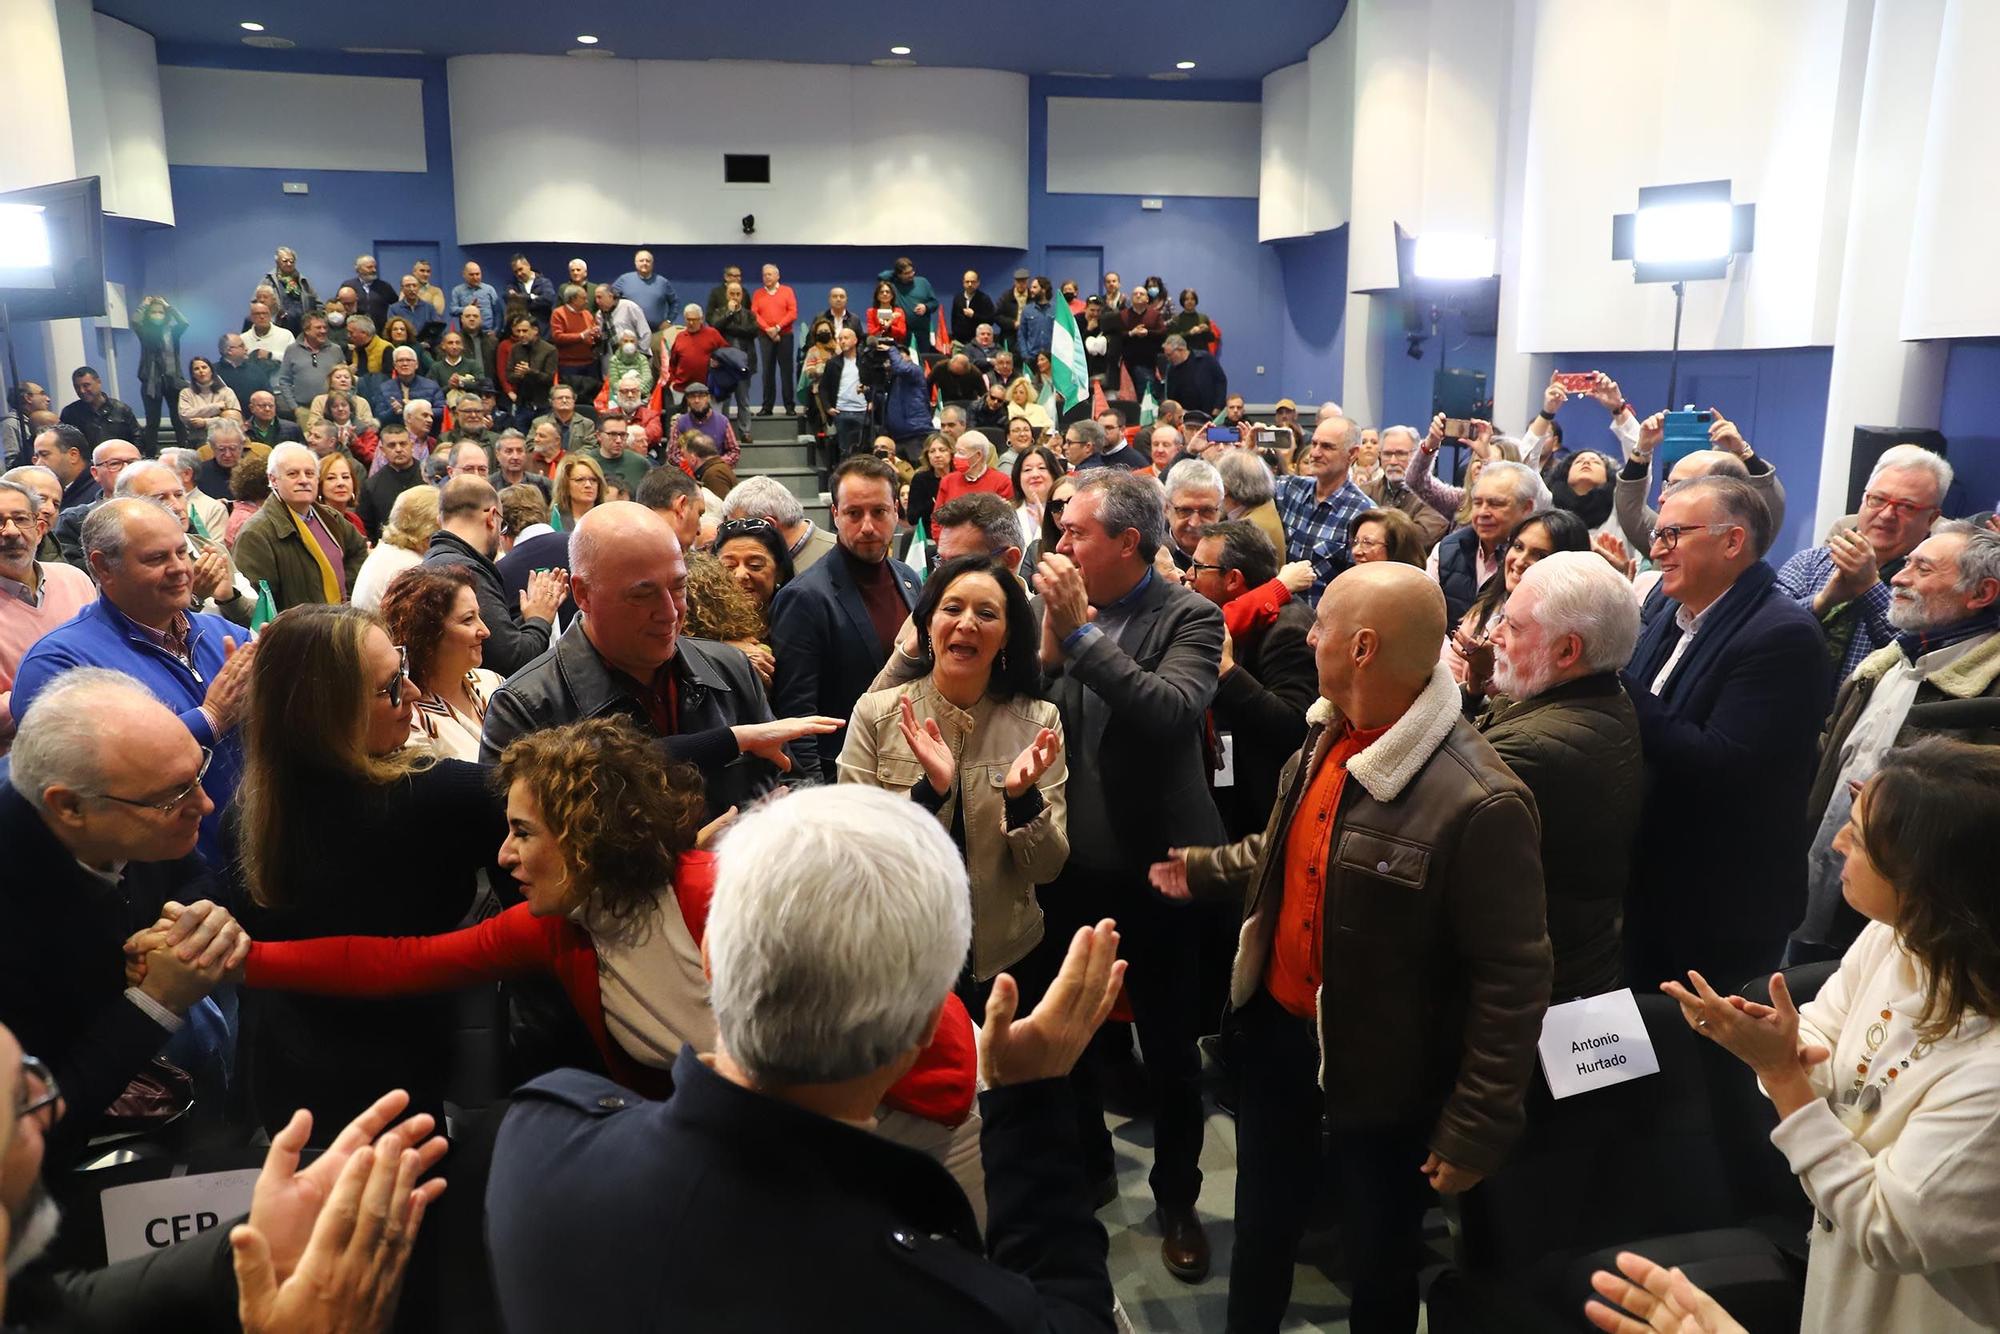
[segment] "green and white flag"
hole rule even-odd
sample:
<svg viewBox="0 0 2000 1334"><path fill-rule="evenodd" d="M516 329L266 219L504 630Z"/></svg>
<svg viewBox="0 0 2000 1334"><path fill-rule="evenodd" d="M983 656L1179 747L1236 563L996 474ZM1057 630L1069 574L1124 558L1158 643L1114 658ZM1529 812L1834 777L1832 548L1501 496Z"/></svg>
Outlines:
<svg viewBox="0 0 2000 1334"><path fill-rule="evenodd" d="M258 596L254 606L249 630L253 636L262 631L276 616L275 600L268 582L260 580L258 584Z"/></svg>
<svg viewBox="0 0 2000 1334"><path fill-rule="evenodd" d="M1055 308L1050 353L1054 388L1066 409L1087 400L1090 394L1087 361L1083 342L1066 299L1058 295L1051 304Z"/></svg>

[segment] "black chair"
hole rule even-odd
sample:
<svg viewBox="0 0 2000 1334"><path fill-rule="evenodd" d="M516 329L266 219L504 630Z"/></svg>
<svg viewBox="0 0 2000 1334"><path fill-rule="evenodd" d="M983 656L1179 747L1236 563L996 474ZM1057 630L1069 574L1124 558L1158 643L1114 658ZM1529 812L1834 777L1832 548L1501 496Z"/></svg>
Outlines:
<svg viewBox="0 0 2000 1334"><path fill-rule="evenodd" d="M1461 1201L1460 1262L1437 1278L1429 1291L1429 1328L1439 1334L1507 1334L1591 1329L1582 1314L1592 1270L1610 1267L1617 1250L1632 1250L1664 1264L1679 1264L1754 1333L1798 1330L1811 1207L1768 1136L1777 1118L1745 1066L1688 1028L1674 1002L1659 994L1636 997L1661 1065L1657 1075L1557 1102L1538 1076L1530 1089L1527 1133L1506 1165ZM1793 997L1801 1005L1815 994L1836 965L1814 963L1785 972ZM1767 982L1760 977L1738 994L1767 1002Z"/></svg>

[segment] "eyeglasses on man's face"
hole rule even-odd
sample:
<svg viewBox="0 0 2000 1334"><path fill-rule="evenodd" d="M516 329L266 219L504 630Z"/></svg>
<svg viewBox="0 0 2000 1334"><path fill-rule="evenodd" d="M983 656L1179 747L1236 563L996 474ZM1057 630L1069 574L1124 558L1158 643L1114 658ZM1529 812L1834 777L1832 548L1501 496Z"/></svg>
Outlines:
<svg viewBox="0 0 2000 1334"><path fill-rule="evenodd" d="M61 1099L61 1092L51 1068L39 1058L24 1053L20 1059L21 1078L16 1097L16 1120L24 1120L35 1113L54 1105ZM30 1076L42 1086L38 1094L31 1088Z"/></svg>
<svg viewBox="0 0 2000 1334"><path fill-rule="evenodd" d="M213 751L203 746L200 750L201 761L197 772L191 781L164 801L151 798L129 798L106 792L94 794L101 799L141 809L150 810L164 816L171 815L183 808L200 787L213 759Z"/></svg>
<svg viewBox="0 0 2000 1334"><path fill-rule="evenodd" d="M1926 513L1936 512L1940 507L1936 505L1921 505L1914 502L1868 490L1862 496L1862 511L1871 513L1887 510L1898 520L1907 520Z"/></svg>
<svg viewBox="0 0 2000 1334"><path fill-rule="evenodd" d="M1654 527L1649 534L1650 544L1667 552L1676 550L1682 537L1687 534L1700 532L1720 533L1729 531L1739 526L1731 523L1712 523L1708 524L1679 524Z"/></svg>

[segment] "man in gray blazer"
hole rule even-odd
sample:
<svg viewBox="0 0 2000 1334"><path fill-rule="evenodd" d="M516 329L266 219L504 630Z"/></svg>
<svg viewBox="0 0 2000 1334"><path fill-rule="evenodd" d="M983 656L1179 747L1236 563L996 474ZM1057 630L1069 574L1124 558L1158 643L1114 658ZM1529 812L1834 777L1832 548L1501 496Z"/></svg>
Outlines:
<svg viewBox="0 0 2000 1334"><path fill-rule="evenodd" d="M1041 658L1047 696L1061 711L1070 766L1069 863L1058 880L1040 889L1050 945L1023 963L1022 971L1037 981L1050 977L1074 926L1106 916L1117 919L1130 967L1125 983L1156 1104L1155 1164L1149 1181L1161 1216L1163 1261L1178 1278L1197 1283L1209 1272L1209 1245L1195 1211L1203 1130L1196 1038L1201 1028L1195 1000L1196 925L1188 907L1160 897L1147 883L1147 867L1168 848L1222 835L1223 825L1209 791L1212 758L1206 714L1217 688L1224 624L1216 605L1154 572L1153 559L1165 539L1165 503L1158 481L1113 468L1087 472L1062 517L1062 540L1039 563L1033 582L1044 603ZM1113 1158L1096 1064L1087 1058L1074 1075L1087 1168L1103 1203L1113 1182Z"/></svg>

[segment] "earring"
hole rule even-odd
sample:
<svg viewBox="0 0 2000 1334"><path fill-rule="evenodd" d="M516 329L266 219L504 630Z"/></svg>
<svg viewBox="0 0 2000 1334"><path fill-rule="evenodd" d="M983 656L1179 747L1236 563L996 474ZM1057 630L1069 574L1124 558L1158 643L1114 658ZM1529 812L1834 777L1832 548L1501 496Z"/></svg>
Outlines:
<svg viewBox="0 0 2000 1334"><path fill-rule="evenodd" d="M998 655L996 659L996 668L1003 673L1007 670L1007 652L1003 649Z"/></svg>

